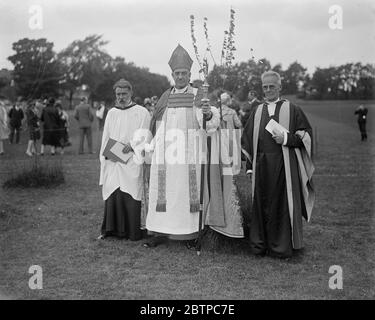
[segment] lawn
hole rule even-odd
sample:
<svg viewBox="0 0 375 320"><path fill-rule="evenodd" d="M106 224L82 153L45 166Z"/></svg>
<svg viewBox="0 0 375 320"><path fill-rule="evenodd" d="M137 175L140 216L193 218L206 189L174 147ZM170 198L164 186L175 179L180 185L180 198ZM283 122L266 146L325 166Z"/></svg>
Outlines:
<svg viewBox="0 0 375 320"><path fill-rule="evenodd" d="M204 243L202 255L198 257L194 251L189 251L180 242L172 242L152 250L141 247L141 243L122 240L97 241L103 214L103 203L99 186L99 162L96 155L76 155L78 150L75 122L71 132L73 144L62 156L45 156L43 162L61 161L64 168L66 183L56 188L42 189L0 189L0 298L31 299L373 299L375 295L375 227L374 204L375 103L369 104L369 140L362 144L353 111L359 102L347 101L297 101L307 114L317 136L316 170L314 180L317 197L311 223L304 223L304 238L305 248L303 254L288 261L269 258L259 258L250 254L246 240L228 240L220 238L212 242L209 236ZM25 154L27 135L24 131L20 145L5 145L6 154L0 158L0 184L31 162ZM40 265L43 269L43 290L30 290L28 284L30 275L27 271L31 265ZM329 288L329 269L331 265L340 265L343 270L343 290L333 290ZM236 180L243 199L249 196L250 180L242 174Z"/></svg>

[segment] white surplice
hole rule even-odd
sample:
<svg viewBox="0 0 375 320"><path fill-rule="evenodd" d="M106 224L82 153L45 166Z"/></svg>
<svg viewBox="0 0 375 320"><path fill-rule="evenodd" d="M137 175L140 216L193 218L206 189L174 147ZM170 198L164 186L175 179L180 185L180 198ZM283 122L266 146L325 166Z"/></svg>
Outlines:
<svg viewBox="0 0 375 320"><path fill-rule="evenodd" d="M99 185L102 185L102 190L103 200L108 199L111 194L118 188L123 192L130 194L134 200L141 201L143 189L143 178L142 151L149 132L150 115L146 108L139 105L135 105L127 109L122 110L117 108L112 108L108 113L105 122L103 133L100 155L100 162L101 164ZM130 143L134 151L133 157L125 164L118 162L113 162L104 158L102 154L109 138L113 139L122 143Z"/></svg>
<svg viewBox="0 0 375 320"><path fill-rule="evenodd" d="M189 164L171 164L166 160L166 211L157 213L156 209L158 194L158 168L156 156L164 138L164 134L160 134L160 130L157 130L154 140L154 152L152 156L152 160L150 173L149 202L148 212L146 222L146 228L151 231L173 235L186 235L198 232L199 216L198 212L190 212L189 177ZM172 129L179 129L185 132L183 153L188 146L187 137L186 133L189 126L186 120L186 108L166 108L162 118L165 123L165 133ZM212 118L206 122L206 132L212 137L213 141L217 142L217 129L220 124L220 115L218 111L215 107L210 107L213 114ZM193 117L195 116L201 128L202 124L202 114L201 109L193 107ZM198 195L200 188L200 164L196 163ZM184 92L196 94L196 90L189 86L186 90L177 91L173 90L171 94ZM211 154L218 154L217 147Z"/></svg>

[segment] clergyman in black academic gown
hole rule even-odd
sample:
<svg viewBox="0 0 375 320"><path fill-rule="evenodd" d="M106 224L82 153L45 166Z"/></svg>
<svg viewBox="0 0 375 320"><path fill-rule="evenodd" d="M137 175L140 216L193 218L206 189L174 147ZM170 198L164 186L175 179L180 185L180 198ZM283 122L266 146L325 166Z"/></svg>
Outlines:
<svg viewBox="0 0 375 320"><path fill-rule="evenodd" d="M302 227L302 216L309 222L314 201L314 194L312 186L312 176L314 169L311 159L312 129L303 111L297 106L284 99L280 99L281 81L279 73L269 71L262 74L262 86L265 96L265 104L259 104L251 114L244 129L242 140L242 150L251 164L252 172L252 209L250 215L250 230L249 234L251 250L254 254L261 255L268 254L275 257L288 258L292 256L294 250L303 248ZM274 129L271 133L265 129L271 118L279 123L284 128Z"/></svg>

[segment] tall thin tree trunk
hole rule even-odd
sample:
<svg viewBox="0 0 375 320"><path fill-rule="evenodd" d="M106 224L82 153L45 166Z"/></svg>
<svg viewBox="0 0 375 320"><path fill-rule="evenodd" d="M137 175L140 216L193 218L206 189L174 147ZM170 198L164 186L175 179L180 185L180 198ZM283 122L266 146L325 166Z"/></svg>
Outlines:
<svg viewBox="0 0 375 320"><path fill-rule="evenodd" d="M70 90L69 93L69 109L73 109L73 107L72 103L74 91L72 90Z"/></svg>

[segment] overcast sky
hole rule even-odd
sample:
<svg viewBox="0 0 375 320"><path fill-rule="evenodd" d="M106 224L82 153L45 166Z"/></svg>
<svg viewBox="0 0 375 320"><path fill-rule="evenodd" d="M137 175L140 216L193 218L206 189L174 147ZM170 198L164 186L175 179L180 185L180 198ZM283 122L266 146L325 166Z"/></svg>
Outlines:
<svg viewBox="0 0 375 320"><path fill-rule="evenodd" d="M351 62L375 63L375 1L371 0L208 0L173 1L169 0L39 0L0 0L0 68L12 68L12 64L6 58L14 53L11 48L13 42L25 37L35 39L44 37L55 44L55 50L59 51L75 40L82 39L91 34L102 34L104 39L110 41L106 48L107 52L113 56L121 56L141 67L148 67L151 71L170 77L170 70L167 63L173 50L179 43L188 50L195 62L195 58L190 33L190 15L194 13L196 20L196 32L200 54L204 53L205 46L203 27L203 18L207 16L210 40L215 58L219 63L224 30L228 29L230 5L235 9L235 30L236 62L245 61L251 58L250 50L253 48L256 60L265 57L273 64L281 63L284 69L292 62L297 60L312 73L317 66L324 67ZM329 27L330 14L328 9L333 5L339 5L343 10L343 28L334 30ZM28 11L32 5L40 5L43 10L43 30L29 28L29 21L32 15ZM196 63L194 63L192 79L198 78Z"/></svg>

